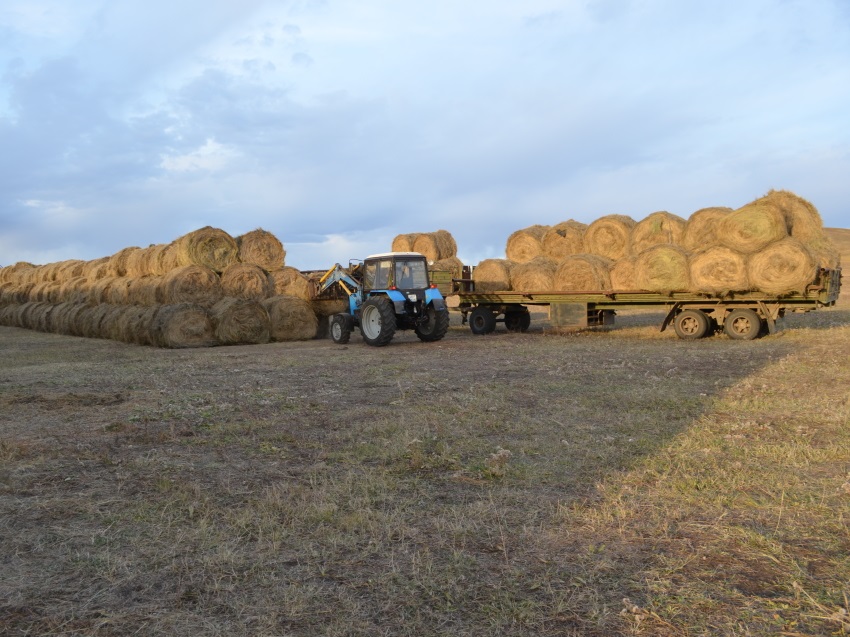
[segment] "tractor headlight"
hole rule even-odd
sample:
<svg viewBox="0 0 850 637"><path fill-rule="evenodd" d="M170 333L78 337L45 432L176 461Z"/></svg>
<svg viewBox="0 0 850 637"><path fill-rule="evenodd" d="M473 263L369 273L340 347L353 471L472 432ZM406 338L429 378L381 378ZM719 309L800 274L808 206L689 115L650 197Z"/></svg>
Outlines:
<svg viewBox="0 0 850 637"><path fill-rule="evenodd" d="M407 296L407 297L410 301L415 303L416 302L418 301L418 298L416 294L414 293L409 293Z"/></svg>

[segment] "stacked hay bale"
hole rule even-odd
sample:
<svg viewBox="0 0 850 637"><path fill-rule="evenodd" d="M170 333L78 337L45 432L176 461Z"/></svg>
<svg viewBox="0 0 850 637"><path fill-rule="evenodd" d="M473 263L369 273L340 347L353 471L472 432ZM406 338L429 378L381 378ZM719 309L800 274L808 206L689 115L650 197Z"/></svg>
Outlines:
<svg viewBox="0 0 850 637"><path fill-rule="evenodd" d="M571 220L551 226L531 226L511 234L506 245L506 259L489 259L481 262L471 273L478 291L489 292L516 290L533 291L648 291L661 293L688 292L722 295L738 292L759 291L778 296L801 292L815 279L818 268L834 268L841 264L839 255L826 234L819 214L811 203L789 191L771 191L766 195L736 210L723 207L704 208L696 211L687 220L664 211L652 213L639 222L626 215L606 215L587 225Z"/></svg>
<svg viewBox="0 0 850 637"><path fill-rule="evenodd" d="M317 317L309 303L313 289L302 274L284 263L285 251L281 242L266 230L258 229L234 238L224 231L209 226L184 235L167 244L125 248L110 256L88 261L65 261L40 266L23 262L0 269L0 324L86 337L106 338L144 345L175 348L307 339L317 337Z"/></svg>
<svg viewBox="0 0 850 637"><path fill-rule="evenodd" d="M446 271L451 272L453 277L460 278L463 272L464 264L457 256L457 244L455 239L448 231L441 229L431 232L416 232L397 235L392 241L391 250L395 252L416 252L424 255L428 262L428 269L434 271Z"/></svg>

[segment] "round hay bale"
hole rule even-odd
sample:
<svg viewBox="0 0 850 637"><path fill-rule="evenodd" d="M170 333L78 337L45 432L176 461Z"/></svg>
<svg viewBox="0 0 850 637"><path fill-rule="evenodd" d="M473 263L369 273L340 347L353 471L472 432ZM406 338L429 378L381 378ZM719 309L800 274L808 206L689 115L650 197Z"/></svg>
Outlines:
<svg viewBox="0 0 850 637"><path fill-rule="evenodd" d="M572 220L568 220L549 227L542 239L542 250L544 255L557 261L576 254L584 254L584 235L587 228L587 224Z"/></svg>
<svg viewBox="0 0 850 637"><path fill-rule="evenodd" d="M486 293L502 291L509 291L512 289L511 274L512 263L505 259L486 259L482 261L473 269L472 276L475 292L480 293Z"/></svg>
<svg viewBox="0 0 850 637"><path fill-rule="evenodd" d="M86 262L81 260L69 260L63 262L57 273L57 281L63 283L73 278L79 277L83 276L83 272L85 268Z"/></svg>
<svg viewBox="0 0 850 637"><path fill-rule="evenodd" d="M197 265L188 265L171 270L162 279L161 289L162 293L160 297L162 304L174 304L189 303L209 307L221 300L223 293L220 277L209 268Z"/></svg>
<svg viewBox="0 0 850 637"><path fill-rule="evenodd" d="M635 281L639 289L654 292L669 293L677 291L686 291L690 289L690 272L687 252L679 246L668 244L660 244L649 248L637 255L635 262Z"/></svg>
<svg viewBox="0 0 850 637"><path fill-rule="evenodd" d="M729 207L708 207L696 211L689 218L686 225L682 245L687 250L692 251L703 250L720 244L717 235L719 221L733 211Z"/></svg>
<svg viewBox="0 0 850 637"><path fill-rule="evenodd" d="M650 247L661 244L681 244L685 233L686 222L683 218L665 211L658 211L651 214L636 224L630 233L630 249L632 254L638 254Z"/></svg>
<svg viewBox="0 0 850 637"><path fill-rule="evenodd" d="M18 295L18 285L15 283L9 281L0 283L0 305L17 303Z"/></svg>
<svg viewBox="0 0 850 637"><path fill-rule="evenodd" d="M89 282L85 277L79 276L67 280L61 283L58 295L60 302L84 302L88 299Z"/></svg>
<svg viewBox="0 0 850 637"><path fill-rule="evenodd" d="M463 273L464 264L457 256L451 256L434 262L429 266L429 270L438 271L447 271L451 272L453 278L461 278Z"/></svg>
<svg viewBox="0 0 850 637"><path fill-rule="evenodd" d="M159 347L170 348L195 348L216 346L218 342L215 337L213 323L210 317L208 310L198 305L187 303L161 306L151 323L150 331L152 344Z"/></svg>
<svg viewBox="0 0 850 637"><path fill-rule="evenodd" d="M157 265L160 272L165 275L175 269L181 267L180 258L180 251L176 243L173 242L169 244L166 244L162 250L158 253L158 260Z"/></svg>
<svg viewBox="0 0 850 637"><path fill-rule="evenodd" d="M313 300L314 292L314 286L307 277L296 268L289 266L285 266L282 268L273 270L268 273L273 283L275 295L286 294L296 296L307 301Z"/></svg>
<svg viewBox="0 0 850 637"><path fill-rule="evenodd" d="M132 278L126 277L117 277L113 279L107 289L104 291L102 303L106 303L114 305L125 305L130 304L130 296L129 287L132 282Z"/></svg>
<svg viewBox="0 0 850 637"><path fill-rule="evenodd" d="M151 274L145 270L147 266L146 254L143 248L137 247L129 247L123 258L123 262L125 275L134 278L139 278Z"/></svg>
<svg viewBox="0 0 850 637"><path fill-rule="evenodd" d="M409 233L405 234L399 234L392 240L391 251L396 252L414 252L414 243L421 233Z"/></svg>
<svg viewBox="0 0 850 637"><path fill-rule="evenodd" d="M440 229L434 232L420 233L415 239L413 243L413 252L417 252L423 254L429 262L436 262L456 255L457 251L457 245L452 235L448 231Z"/></svg>
<svg viewBox="0 0 850 637"><path fill-rule="evenodd" d="M52 303L44 303L40 309L34 314L34 324L32 328L41 332L52 332L52 315L56 305Z"/></svg>
<svg viewBox="0 0 850 637"><path fill-rule="evenodd" d="M258 301L225 297L211 308L210 313L212 319L217 340L223 345L244 344L258 344L270 342L270 319L267 311Z"/></svg>
<svg viewBox="0 0 850 637"><path fill-rule="evenodd" d="M50 290L54 284L52 281L44 281L35 284L29 292L29 300L44 302L48 301L48 295Z"/></svg>
<svg viewBox="0 0 850 637"><path fill-rule="evenodd" d="M27 262L17 262L14 264L1 269L2 277L0 281L5 282L23 282L27 272L35 268L34 264Z"/></svg>
<svg viewBox="0 0 850 637"><path fill-rule="evenodd" d="M127 259L132 252L139 250L139 247L128 247L120 250L109 258L109 262L114 276L120 277L127 276Z"/></svg>
<svg viewBox="0 0 850 637"><path fill-rule="evenodd" d="M234 263L224 269L220 278L222 291L224 296L261 301L274 295L274 282L262 268L256 265L248 263Z"/></svg>
<svg viewBox="0 0 850 637"><path fill-rule="evenodd" d="M78 313L87 306L85 303L73 302L66 302L57 305L52 314L52 328L55 333L67 335L79 335L76 319Z"/></svg>
<svg viewBox="0 0 850 637"><path fill-rule="evenodd" d="M207 226L182 236L175 241L179 255L179 261L181 265L199 265L220 273L228 266L238 261L238 247L235 240L223 230Z"/></svg>
<svg viewBox="0 0 850 637"><path fill-rule="evenodd" d="M152 306L161 304L163 301L163 291L164 277L154 276L145 276L131 279L127 287L127 299L129 304L140 306Z"/></svg>
<svg viewBox="0 0 850 637"><path fill-rule="evenodd" d="M270 320L270 337L272 341L289 341L310 340L317 337L318 319L310 303L298 297L290 295L277 295L263 301L262 304L268 313Z"/></svg>
<svg viewBox="0 0 850 637"><path fill-rule="evenodd" d="M33 322L32 315L42 303L37 301L28 301L28 302L21 304L18 311L17 326L27 329L33 329Z"/></svg>
<svg viewBox="0 0 850 637"><path fill-rule="evenodd" d="M539 292L552 290L557 269L556 262L546 257L539 256L527 262L514 264L511 269L510 278L514 290Z"/></svg>
<svg viewBox="0 0 850 637"><path fill-rule="evenodd" d="M108 326L108 317L113 313L116 306L108 303L103 303L91 308L86 317L85 336L91 338L111 338L111 334Z"/></svg>
<svg viewBox="0 0 850 637"><path fill-rule="evenodd" d="M158 276L163 276L169 272L171 268L166 263L166 254L171 248L171 244L157 244L145 249L144 261L149 273ZM171 258L176 260L176 256Z"/></svg>
<svg viewBox="0 0 850 637"><path fill-rule="evenodd" d="M92 285L88 287L87 294L87 302L94 305L108 302L108 292L110 288L114 284L118 277L110 276L95 281Z"/></svg>
<svg viewBox="0 0 850 637"><path fill-rule="evenodd" d="M102 314L99 322L100 338L108 339L117 341L121 340L121 334L119 320L129 306L125 305L119 305L103 304L97 308Z"/></svg>
<svg viewBox="0 0 850 637"><path fill-rule="evenodd" d="M717 236L720 244L746 255L755 253L769 245L788 236L786 221L783 209L774 202L762 199L751 203L729 213L717 223Z"/></svg>
<svg viewBox="0 0 850 637"><path fill-rule="evenodd" d="M282 268L285 263L285 249L280 240L271 233L259 228L239 236L235 239L238 249L238 259L241 263L255 265L265 270L272 270Z"/></svg>
<svg viewBox="0 0 850 637"><path fill-rule="evenodd" d="M587 253L605 257L615 261L630 255L630 240L631 232L637 223L630 216L613 214L601 217L588 225L584 237L584 248Z"/></svg>
<svg viewBox="0 0 850 637"><path fill-rule="evenodd" d="M527 263L534 259L543 255L543 239L550 226L543 225L533 225L526 228L515 231L508 238L506 244L506 253L507 259L515 263Z"/></svg>
<svg viewBox="0 0 850 637"><path fill-rule="evenodd" d="M348 311L349 307L349 302L345 299L313 299L311 302L311 307L319 318L331 316L334 314Z"/></svg>
<svg viewBox="0 0 850 637"><path fill-rule="evenodd" d="M611 289L610 269L612 262L604 257L588 254L570 255L559 264L554 278L553 289L560 291L598 291Z"/></svg>
<svg viewBox="0 0 850 637"><path fill-rule="evenodd" d="M123 306L123 310L115 317L116 324L113 333L117 335L117 340L138 345L151 345L151 326L159 307L129 306Z"/></svg>
<svg viewBox="0 0 850 637"><path fill-rule="evenodd" d="M714 246L691 254L690 259L690 273L692 290L707 293L721 295L731 292L749 291L749 282L747 272L747 261L744 255L724 246Z"/></svg>
<svg viewBox="0 0 850 637"><path fill-rule="evenodd" d="M804 291L807 285L815 280L817 264L811 254L801 242L792 238L787 238L770 245L750 257L748 265L748 276L752 288L768 294L783 295Z"/></svg>
<svg viewBox="0 0 850 637"><path fill-rule="evenodd" d="M759 200L768 202L781 208L784 212L790 236L803 244L810 253L819 267L830 268L836 268L840 266L840 253L827 234L824 228L822 219L817 209L809 201L789 191L781 191L771 190L766 196Z"/></svg>

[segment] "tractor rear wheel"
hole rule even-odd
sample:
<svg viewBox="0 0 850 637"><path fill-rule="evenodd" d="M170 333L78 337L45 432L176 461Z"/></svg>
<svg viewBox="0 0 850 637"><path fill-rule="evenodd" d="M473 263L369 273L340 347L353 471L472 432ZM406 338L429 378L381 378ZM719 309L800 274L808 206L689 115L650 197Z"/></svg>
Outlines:
<svg viewBox="0 0 850 637"><path fill-rule="evenodd" d="M330 331L332 340L338 344L345 344L349 342L350 337L352 330L352 318L349 314L339 313L332 316Z"/></svg>
<svg viewBox="0 0 850 637"><path fill-rule="evenodd" d="M367 344L374 346L384 346L392 340L396 329L396 319L394 309L390 300L386 297L376 296L365 301L361 306L360 323L360 328L363 339Z"/></svg>
<svg viewBox="0 0 850 637"><path fill-rule="evenodd" d="M432 304L427 307L425 315L427 322L417 325L415 329L415 333L420 340L424 342L433 342L442 339L448 331L450 319L448 310L444 309L436 310Z"/></svg>

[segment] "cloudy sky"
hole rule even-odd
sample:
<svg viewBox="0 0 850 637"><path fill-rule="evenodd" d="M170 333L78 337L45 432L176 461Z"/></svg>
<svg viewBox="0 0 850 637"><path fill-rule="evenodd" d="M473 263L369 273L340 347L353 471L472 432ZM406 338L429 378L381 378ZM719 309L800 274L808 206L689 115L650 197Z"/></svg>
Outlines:
<svg viewBox="0 0 850 637"><path fill-rule="evenodd" d="M465 262L503 255L506 236L520 227L620 213L639 219L659 209L685 216L707 205L738 207L774 188L791 189L815 203L829 227L850 227L850 4L845 0L486 0L411 2L378 0L5 0L0 3L0 264L97 258L128 246L167 242L192 229L211 224L235 235L261 226L277 235L287 247L287 264L312 270L387 249L395 234L444 228L455 235Z"/></svg>

